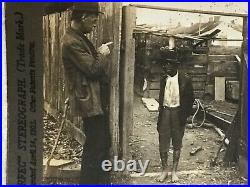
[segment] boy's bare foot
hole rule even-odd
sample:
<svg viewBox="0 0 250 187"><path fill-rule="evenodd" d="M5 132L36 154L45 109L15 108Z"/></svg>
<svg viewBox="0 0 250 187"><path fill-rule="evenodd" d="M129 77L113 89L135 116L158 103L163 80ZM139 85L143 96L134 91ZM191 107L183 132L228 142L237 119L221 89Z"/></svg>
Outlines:
<svg viewBox="0 0 250 187"><path fill-rule="evenodd" d="M162 171L161 175L158 177L156 179L157 182L163 183L168 176L168 171L164 171L166 170Z"/></svg>
<svg viewBox="0 0 250 187"><path fill-rule="evenodd" d="M175 183L179 181L179 179L176 173L177 172L172 172L172 175L171 182Z"/></svg>

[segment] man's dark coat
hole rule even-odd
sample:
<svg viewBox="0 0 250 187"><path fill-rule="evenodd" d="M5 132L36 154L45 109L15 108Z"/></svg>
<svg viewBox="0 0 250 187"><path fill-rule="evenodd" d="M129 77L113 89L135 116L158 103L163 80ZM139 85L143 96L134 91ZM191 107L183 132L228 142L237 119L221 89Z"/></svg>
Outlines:
<svg viewBox="0 0 250 187"><path fill-rule="evenodd" d="M74 116L76 115L84 117L90 117L100 115L104 113L102 105L101 90L101 81L104 80L103 75L105 74L104 70L107 64L104 61L104 57L97 53L92 43L87 39L85 35L71 28L69 28L66 33L62 39L62 58L64 66L66 77L66 83L67 87L68 95L70 99L70 104L71 112Z"/></svg>

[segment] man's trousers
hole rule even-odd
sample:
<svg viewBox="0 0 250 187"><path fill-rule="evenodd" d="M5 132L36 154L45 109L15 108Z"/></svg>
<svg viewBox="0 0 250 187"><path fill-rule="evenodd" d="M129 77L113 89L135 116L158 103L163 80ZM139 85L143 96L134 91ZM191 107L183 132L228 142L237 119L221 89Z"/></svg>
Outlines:
<svg viewBox="0 0 250 187"><path fill-rule="evenodd" d="M80 180L80 184L110 184L110 173L102 170L101 166L103 160L110 160L109 155L109 151L111 143L109 128L108 121L103 114L98 116L90 117L84 119L84 125L86 140L83 151L82 158L81 169Z"/></svg>

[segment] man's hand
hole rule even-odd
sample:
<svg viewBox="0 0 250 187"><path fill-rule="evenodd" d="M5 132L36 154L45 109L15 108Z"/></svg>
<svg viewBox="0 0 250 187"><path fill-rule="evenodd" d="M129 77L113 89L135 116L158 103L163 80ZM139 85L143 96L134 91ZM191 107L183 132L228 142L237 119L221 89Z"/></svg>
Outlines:
<svg viewBox="0 0 250 187"><path fill-rule="evenodd" d="M108 45L114 44L112 43L114 42L109 42L105 44L103 44L99 47L97 51L103 55L106 56L110 54L110 51Z"/></svg>

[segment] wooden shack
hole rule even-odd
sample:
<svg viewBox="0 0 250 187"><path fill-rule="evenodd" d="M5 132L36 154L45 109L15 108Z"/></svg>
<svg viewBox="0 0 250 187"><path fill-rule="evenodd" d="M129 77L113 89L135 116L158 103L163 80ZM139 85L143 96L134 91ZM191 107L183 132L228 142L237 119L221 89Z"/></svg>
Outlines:
<svg viewBox="0 0 250 187"><path fill-rule="evenodd" d="M197 48L192 51L186 51L180 54L180 59L181 63L179 71L186 73L191 77L194 89L195 97L200 99L205 98L214 99L215 83L215 77L225 77L225 84L228 85L226 91L228 100L233 98L237 100L239 96L235 93L237 89L232 89L237 87L239 92L239 71L240 63L239 65L238 51L227 55L227 50L225 50L220 54L214 54L210 49L211 46L208 41L202 48L207 50L200 51L201 47ZM136 93L144 97L150 97L158 99L160 86L160 75L162 71L159 61L159 52L161 47L168 46L168 41L170 36L176 37L176 42L178 46L191 42L184 39L178 38L175 35L168 35L167 32L161 33L140 28L140 30L134 30L135 44L135 89ZM190 45L189 49L192 50Z"/></svg>

